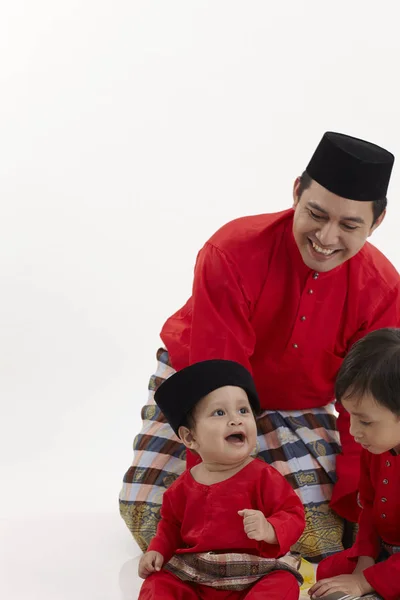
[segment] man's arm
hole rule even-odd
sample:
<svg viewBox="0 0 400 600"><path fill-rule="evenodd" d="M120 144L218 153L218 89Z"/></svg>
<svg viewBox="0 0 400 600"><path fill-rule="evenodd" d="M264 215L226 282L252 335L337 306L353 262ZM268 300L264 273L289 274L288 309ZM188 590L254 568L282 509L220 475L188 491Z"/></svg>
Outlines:
<svg viewBox="0 0 400 600"><path fill-rule="evenodd" d="M256 340L255 333L250 322L250 300L247 295L242 277L239 273L236 265L220 250L208 242L198 256L195 269L192 300L193 306L190 354L190 363L210 358L218 358L238 361L251 371L249 359L253 353Z"/></svg>
<svg viewBox="0 0 400 600"><path fill-rule="evenodd" d="M199 253L196 261L191 301L182 310L182 320L176 314L170 323L166 322L160 334L171 356L174 369L179 370L184 367L199 361L218 358L237 361L251 371L250 358L254 351L256 336L250 321L252 302L238 267L225 253L208 242ZM186 327L184 311L190 311L190 329ZM182 322L182 330L178 329Z"/></svg>

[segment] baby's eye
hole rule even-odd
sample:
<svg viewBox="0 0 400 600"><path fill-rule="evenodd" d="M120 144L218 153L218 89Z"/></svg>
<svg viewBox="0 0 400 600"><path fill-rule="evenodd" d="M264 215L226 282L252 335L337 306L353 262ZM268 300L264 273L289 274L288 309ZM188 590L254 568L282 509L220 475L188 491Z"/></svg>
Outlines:
<svg viewBox="0 0 400 600"><path fill-rule="evenodd" d="M213 416L223 416L225 413L222 409L218 409L214 411Z"/></svg>
<svg viewBox="0 0 400 600"><path fill-rule="evenodd" d="M249 413L249 409L246 407L242 407L244 408L239 409L240 414L244 414Z"/></svg>
<svg viewBox="0 0 400 600"><path fill-rule="evenodd" d="M371 422L361 421L360 419L360 423L365 426L371 425Z"/></svg>

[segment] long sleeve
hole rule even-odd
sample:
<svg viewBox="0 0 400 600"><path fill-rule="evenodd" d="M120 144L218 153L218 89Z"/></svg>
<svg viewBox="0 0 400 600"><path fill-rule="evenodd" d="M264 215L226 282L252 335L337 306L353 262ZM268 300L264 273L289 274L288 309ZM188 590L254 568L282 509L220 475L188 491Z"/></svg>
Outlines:
<svg viewBox="0 0 400 600"><path fill-rule="evenodd" d="M366 317L364 322L350 341L349 346L349 350L357 341L365 336L372 331L388 327L400 327L400 280L398 280L397 284L385 294L378 304L374 308L368 307L368 313L369 317Z"/></svg>
<svg viewBox="0 0 400 600"><path fill-rule="evenodd" d="M173 327L168 320L160 334L172 357L177 357L173 363L174 369L178 370L188 365L179 361L188 354L189 364L204 360L217 358L237 361L251 371L250 358L254 351L256 336L250 322L250 300L247 296L242 279L237 268L225 254L210 243L206 243L198 255L195 268L192 296L189 302L173 320ZM184 316L191 310L190 328L186 328ZM182 345L186 346L187 352L182 352Z"/></svg>
<svg viewBox="0 0 400 600"><path fill-rule="evenodd" d="M284 555L290 550L291 546L297 542L304 530L305 526L305 516L303 506L299 498L292 488L283 477L272 469L268 474L268 480L264 479L262 493L265 510L264 514L274 528L278 540L278 544L272 545L260 541L260 550L262 555L268 557L276 557Z"/></svg>
<svg viewBox="0 0 400 600"><path fill-rule="evenodd" d="M158 525L156 534L148 547L148 551L156 551L161 553L164 558L164 565L173 556L178 548L182 547L183 544L181 536L181 524L175 515L173 508L175 500L174 495L183 489L181 488L177 491L171 488L164 492L161 510L161 518Z"/></svg>
<svg viewBox="0 0 400 600"><path fill-rule="evenodd" d="M361 468L360 489L359 498L362 509L359 521L359 531L355 543L350 551L350 557L357 558L361 556L368 556L376 559L380 550L380 537L375 525L373 506L375 493L370 477L370 462L368 453L364 449L361 459Z"/></svg>
<svg viewBox="0 0 400 600"><path fill-rule="evenodd" d="M394 555L382 562L370 567L363 572L365 577L373 589L386 600L398 600L400 597L400 554L394 554Z"/></svg>

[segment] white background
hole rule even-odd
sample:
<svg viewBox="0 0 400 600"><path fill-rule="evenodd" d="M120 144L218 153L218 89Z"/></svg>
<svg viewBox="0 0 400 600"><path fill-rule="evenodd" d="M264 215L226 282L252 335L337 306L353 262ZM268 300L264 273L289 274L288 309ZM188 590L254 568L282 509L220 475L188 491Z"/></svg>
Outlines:
<svg viewBox="0 0 400 600"><path fill-rule="evenodd" d="M6 598L97 600L131 597L118 586L119 568L138 551L118 514L118 494L124 472L130 466L132 438L140 426L140 408L146 402L148 378L154 367L159 331L165 319L188 299L196 253L215 228L240 215L277 211L290 206L293 180L302 171L325 130L336 130L374 141L400 156L398 2L393 1L311 1L77 0L14 0L0 5L0 333L0 446L2 535L0 561L0 592ZM400 213L400 166L395 167L389 194L389 216L372 240L400 268L398 229Z"/></svg>

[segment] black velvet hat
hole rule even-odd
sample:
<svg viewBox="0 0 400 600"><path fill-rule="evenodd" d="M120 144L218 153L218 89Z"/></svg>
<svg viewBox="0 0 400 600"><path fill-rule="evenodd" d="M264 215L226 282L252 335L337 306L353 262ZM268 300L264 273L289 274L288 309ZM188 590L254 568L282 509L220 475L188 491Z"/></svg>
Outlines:
<svg viewBox="0 0 400 600"><path fill-rule="evenodd" d="M372 143L340 133L328 132L324 135L308 165L306 171L312 179L331 192L343 198L361 201L375 201L386 197L389 182L394 162L394 156L386 150Z"/></svg>
<svg viewBox="0 0 400 600"><path fill-rule="evenodd" d="M217 389L226 386L236 386L242 388L247 394L251 406L256 414L260 411L260 404L253 378L247 369L234 361L215 359L195 363L173 374L161 384L154 394L155 401L160 408L176 434L190 411L204 396Z"/></svg>

